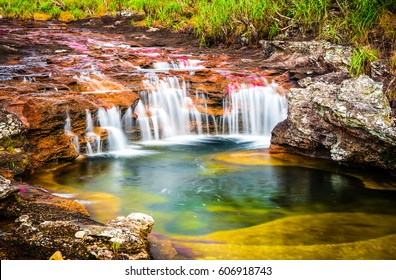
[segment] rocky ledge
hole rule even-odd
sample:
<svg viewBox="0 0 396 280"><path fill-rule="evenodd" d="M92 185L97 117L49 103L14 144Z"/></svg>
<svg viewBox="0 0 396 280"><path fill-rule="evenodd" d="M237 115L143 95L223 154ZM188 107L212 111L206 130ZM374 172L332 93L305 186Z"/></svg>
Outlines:
<svg viewBox="0 0 396 280"><path fill-rule="evenodd" d="M1 220L0 259L75 259L79 260L90 259L108 260L113 259L150 259L148 236L154 223L152 217L139 213L133 213L125 217L118 217L104 225L89 219L89 215L84 206L74 201L53 195L38 187L21 185L14 185L8 180L0 176L0 214Z"/></svg>
<svg viewBox="0 0 396 280"><path fill-rule="evenodd" d="M290 73L291 78L296 81L297 87L291 88L288 97L288 118L275 127L272 134L272 150L280 146L287 151L315 157L328 158L341 163L369 167L376 167L388 170L393 174L396 170L396 119L390 105L395 100L389 100L384 92L384 86L392 77L385 63L378 61L371 64L371 76L362 75L357 78L351 78L348 72L351 62L351 48L347 46L333 45L327 42L303 42L263 41L263 55L267 57L265 61L266 67L281 69Z"/></svg>

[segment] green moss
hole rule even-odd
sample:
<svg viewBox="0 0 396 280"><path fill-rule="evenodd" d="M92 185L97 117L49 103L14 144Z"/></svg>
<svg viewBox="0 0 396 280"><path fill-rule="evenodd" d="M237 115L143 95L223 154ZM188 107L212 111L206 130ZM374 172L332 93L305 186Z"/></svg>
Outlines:
<svg viewBox="0 0 396 280"><path fill-rule="evenodd" d="M16 147L19 141L19 139L12 138L8 137L2 137L4 138L0 139L0 150L2 150L10 153L14 153L16 149Z"/></svg>

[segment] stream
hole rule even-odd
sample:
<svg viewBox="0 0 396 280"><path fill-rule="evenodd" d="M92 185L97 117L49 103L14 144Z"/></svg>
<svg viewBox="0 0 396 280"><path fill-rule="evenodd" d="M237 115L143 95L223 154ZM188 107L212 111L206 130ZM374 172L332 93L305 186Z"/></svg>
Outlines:
<svg viewBox="0 0 396 280"><path fill-rule="evenodd" d="M338 165L329 161L312 159L290 154L269 152L271 131L275 125L287 117L287 90L264 70L256 69L252 66L240 67L240 61L207 55L204 50L193 54L184 49L165 47L145 47L119 34L113 34L51 23L26 29L1 25L2 35L22 46L28 47L26 42L33 42L45 50L37 54L30 49L21 61L10 55L6 65L0 65L0 77L3 92L9 92L17 107L21 92L28 93L33 98L71 98L89 96L89 101L98 108L85 108L82 119L65 110L57 127L59 133L67 136L80 157L72 163L54 165L51 169L44 169L24 179L31 184L39 185L57 195L73 199L85 205L94 220L105 222L118 216L138 212L149 214L154 218L155 224L151 236L153 259L393 259L396 251L396 192L389 190L389 184L395 179L372 171L360 170ZM132 92L140 98L136 103L118 106L117 100L125 100ZM136 40L153 35L140 33L128 35Z"/></svg>

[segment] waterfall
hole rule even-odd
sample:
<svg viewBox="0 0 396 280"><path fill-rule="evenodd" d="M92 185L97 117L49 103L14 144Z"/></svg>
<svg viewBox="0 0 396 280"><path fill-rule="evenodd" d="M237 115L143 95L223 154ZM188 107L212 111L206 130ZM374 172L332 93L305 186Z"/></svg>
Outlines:
<svg viewBox="0 0 396 280"><path fill-rule="evenodd" d="M194 104L192 98L188 95L187 84L183 81L179 81L177 77L166 77L161 79L156 75L148 75L146 80L143 82L147 90L147 96L143 96L142 100L138 104L135 111L138 117L137 121L141 131L142 140L158 140L162 138L168 138L181 135L202 134L202 116Z"/></svg>
<svg viewBox="0 0 396 280"><path fill-rule="evenodd" d="M130 106L125 113L122 118L122 122L125 132L128 132L132 131L133 126L133 122L132 109Z"/></svg>
<svg viewBox="0 0 396 280"><path fill-rule="evenodd" d="M201 60L190 59L180 56L177 60L173 60L169 62L166 61L158 62L153 63L153 68L156 72L161 71L167 71L171 69L175 70L192 71L197 70L204 69L204 67Z"/></svg>
<svg viewBox="0 0 396 280"><path fill-rule="evenodd" d="M101 128L108 131L108 142L110 151L116 151L125 150L127 147L127 140L123 130L121 119L121 113L117 107L113 107L107 110L99 107L98 113L98 117L99 123Z"/></svg>
<svg viewBox="0 0 396 280"><path fill-rule="evenodd" d="M236 85L231 83L228 89L229 98L224 100L223 109L224 107L224 114L222 118L222 127L223 133L227 133L233 135L237 134L261 136L270 136L271 132L275 125L287 117L287 100L285 96L279 95L271 85L258 85L260 86L242 84Z"/></svg>
<svg viewBox="0 0 396 280"><path fill-rule="evenodd" d="M79 153L80 151L79 141L78 136L74 134L72 130L71 121L70 117L69 112L66 112L67 117L66 118L64 129L65 134L71 137L71 141L75 150Z"/></svg>
<svg viewBox="0 0 396 280"><path fill-rule="evenodd" d="M91 113L87 108L86 111L86 122L87 124L85 136L87 149L87 154L99 153L102 151L101 146L101 142L100 135L94 132L94 126Z"/></svg>
<svg viewBox="0 0 396 280"><path fill-rule="evenodd" d="M99 108L94 119L89 110L86 110L86 131L84 136L86 140L86 154L99 154L103 151L100 133L100 129L107 131L107 149L111 152L132 150L130 145L128 148L126 133L134 133L136 126L140 129L141 141L148 141L165 139L177 136L218 134L229 135L270 137L272 130L276 124L287 117L287 98L276 92L276 85L270 85L265 82L247 84L231 82L226 91L227 97L223 99L223 115L219 117L211 115L207 103L207 97L203 94L196 94L194 98L190 96L187 83L171 76L160 78L156 74L146 75L146 80L143 81L146 91L140 93L140 99L135 108L128 108L123 115L118 107L106 108ZM65 127L65 133L71 136L75 148L79 151L78 137L72 132L70 117L68 112Z"/></svg>

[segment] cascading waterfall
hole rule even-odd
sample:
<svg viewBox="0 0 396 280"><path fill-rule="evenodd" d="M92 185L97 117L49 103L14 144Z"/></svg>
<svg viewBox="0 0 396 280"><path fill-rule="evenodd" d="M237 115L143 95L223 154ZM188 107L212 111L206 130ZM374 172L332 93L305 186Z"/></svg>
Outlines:
<svg viewBox="0 0 396 280"><path fill-rule="evenodd" d="M98 128L108 131L107 148L110 152L119 151L124 151L131 148L127 143L127 134L132 133L139 127L141 141L147 141L158 140L187 135L207 135L211 134L220 135L261 136L270 137L272 130L276 124L287 117L287 101L286 97L276 92L276 85L270 85L264 81L246 84L231 82L226 91L228 95L223 101L223 116L217 117L210 115L204 94L196 94L194 98L190 97L187 84L176 77L169 77L160 78L154 74L148 74L143 82L147 91L140 93L141 98L134 109L128 108L123 115L117 106L107 109L99 108L94 121L90 111L86 109L86 131L84 136L86 141L86 154L100 154L103 150L100 135L95 132ZM70 118L67 114L65 132L72 137L73 144L78 151L78 138L71 130Z"/></svg>
<svg viewBox="0 0 396 280"><path fill-rule="evenodd" d="M181 135L202 134L202 115L194 105L192 100L188 93L187 86L184 81L180 82L177 77L166 77L161 79L156 75L148 75L146 80L143 82L147 90L147 95L141 99L145 101L139 101L135 110L137 117L137 121L141 131L142 140L146 141L151 140L158 140L162 138L168 138Z"/></svg>
<svg viewBox="0 0 396 280"><path fill-rule="evenodd" d="M237 134L260 136L270 136L271 132L275 125L287 117L287 101L286 97L281 95L276 92L274 86L263 84L257 85L235 84L231 83L227 90L229 98L224 100L223 109L224 107L224 114L222 117L222 130L223 134L239 135Z"/></svg>
<svg viewBox="0 0 396 280"><path fill-rule="evenodd" d="M72 130L71 121L70 117L69 112L66 112L67 117L66 118L64 129L65 134L71 137L71 141L75 150L79 153L80 152L80 148L78 136L74 134Z"/></svg>
<svg viewBox="0 0 396 280"><path fill-rule="evenodd" d="M100 135L94 132L94 125L91 113L87 108L86 113L86 122L87 124L85 136L87 149L87 154L90 154L99 153L102 151L101 146L101 142Z"/></svg>
<svg viewBox="0 0 396 280"><path fill-rule="evenodd" d="M98 118L100 127L108 131L108 139L109 151L119 151L127 149L127 139L124 133L121 120L121 113L117 107L113 107L107 110L99 107L98 114Z"/></svg>

